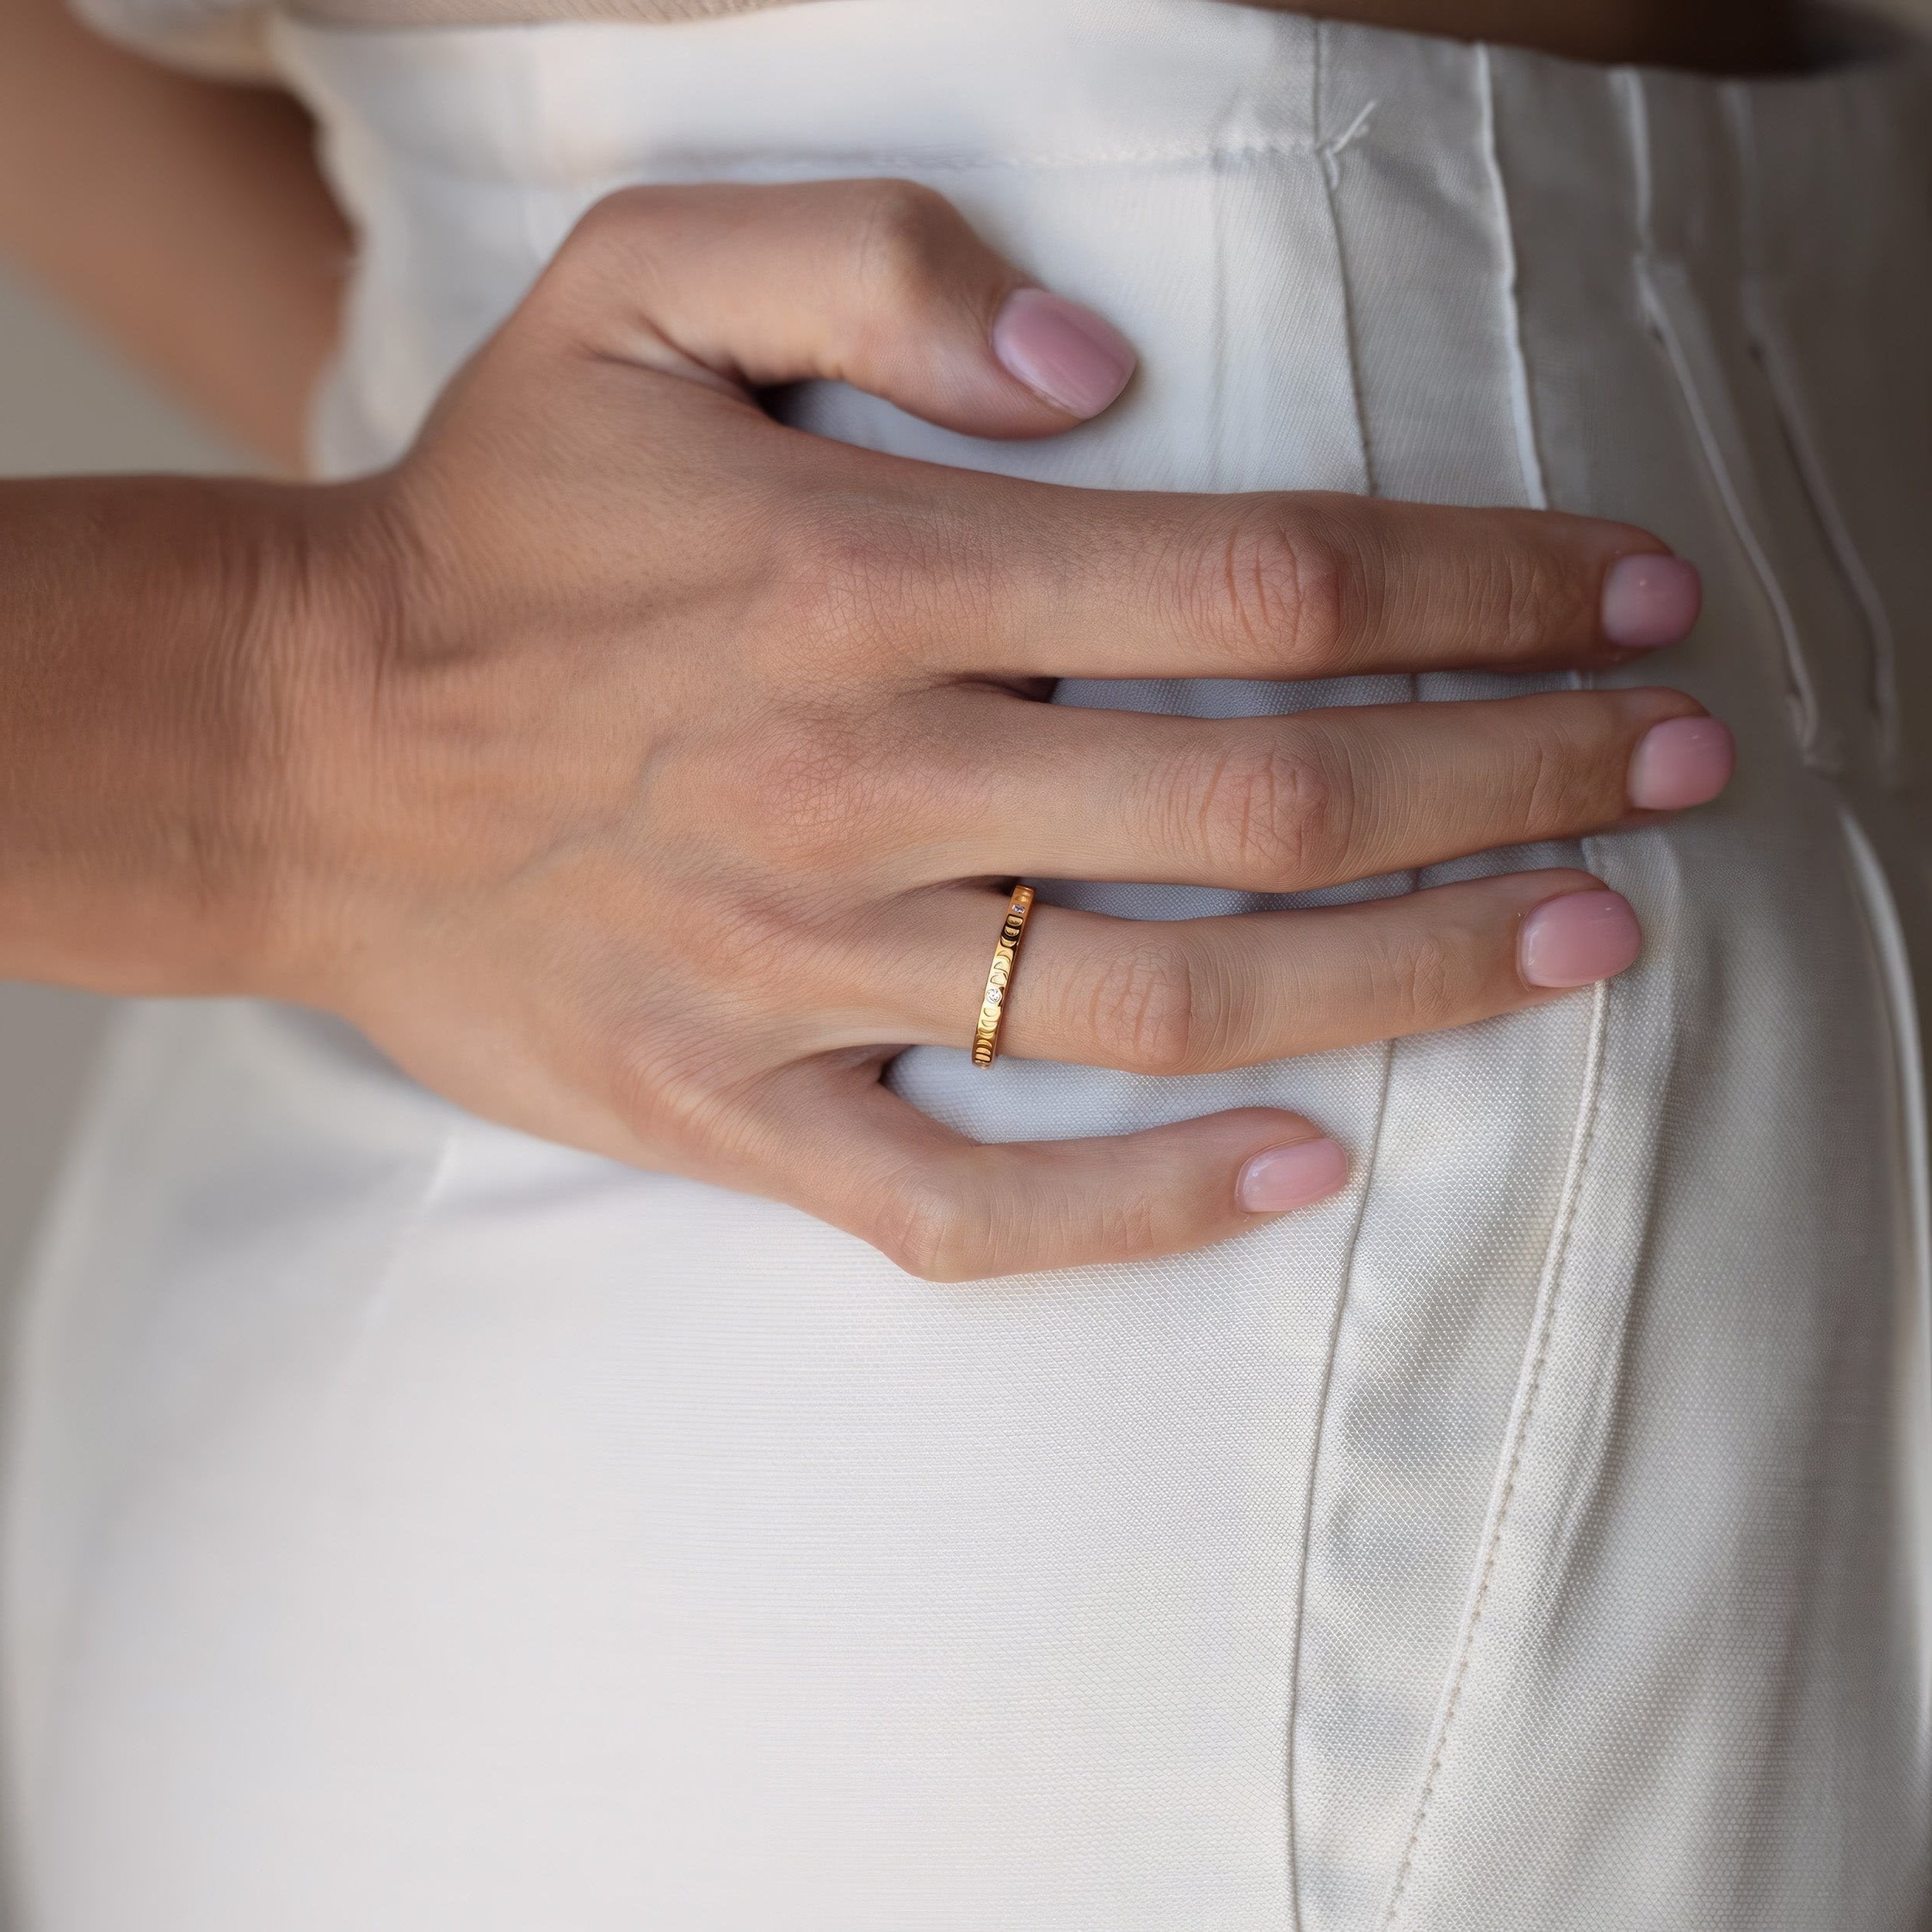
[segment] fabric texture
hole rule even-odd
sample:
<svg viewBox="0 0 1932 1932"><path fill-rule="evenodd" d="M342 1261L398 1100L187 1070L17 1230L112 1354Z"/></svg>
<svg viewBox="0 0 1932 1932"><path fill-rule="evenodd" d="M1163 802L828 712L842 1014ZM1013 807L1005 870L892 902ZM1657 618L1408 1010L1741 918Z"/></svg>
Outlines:
<svg viewBox="0 0 1932 1932"><path fill-rule="evenodd" d="M1353 1151L1345 1196L1240 1241L1163 1263L935 1288L792 1210L563 1151L459 1115L324 1020L247 1004L155 1005L130 1020L45 1249L23 1345L6 1578L11 1776L33 1931L906 1931L1920 1932L1929 1907L1927 1196L1920 988L1932 968L1924 788L1931 719L1931 81L1913 62L1750 85L1583 66L1190 0L826 0L687 26L276 32L362 235L347 345L317 429L332 472L383 463L595 198L631 181L909 175L942 189L1012 259L1128 331L1144 371L1117 410L1062 439L1009 447L951 435L835 386L800 394L805 427L929 459L1105 487L1328 488L1580 509L1644 522L1705 566L1707 616L1662 670L1736 730L1740 776L1719 806L1637 832L1435 870L1585 862L1637 905L1648 949L1614 985L1459 1032L1189 1081L914 1052L893 1077L920 1106L972 1133L1090 1134L1256 1101L1303 1110ZM1313 685L1084 681L1060 702L1216 716L1526 689L1532 681L1441 675ZM1275 903L1226 892L1043 882L1046 897L1152 919Z"/></svg>

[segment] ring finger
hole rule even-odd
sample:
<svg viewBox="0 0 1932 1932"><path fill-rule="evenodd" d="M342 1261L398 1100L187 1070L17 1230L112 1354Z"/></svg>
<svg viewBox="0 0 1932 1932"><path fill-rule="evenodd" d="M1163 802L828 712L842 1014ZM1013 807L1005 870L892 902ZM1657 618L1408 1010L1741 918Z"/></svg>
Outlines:
<svg viewBox="0 0 1932 1932"><path fill-rule="evenodd" d="M1528 1007L1621 971L1636 959L1641 936L1629 904L1586 872L1554 869L1481 879L1341 907L1175 921L1131 921L1040 904L1032 913L1007 998L999 1049L1009 1055L1168 1076L1212 1072L1460 1025ZM961 888L917 900L915 930L884 1001L886 1036L908 1044L970 1045L1005 902L985 889ZM844 1044L880 1037L869 1019Z"/></svg>

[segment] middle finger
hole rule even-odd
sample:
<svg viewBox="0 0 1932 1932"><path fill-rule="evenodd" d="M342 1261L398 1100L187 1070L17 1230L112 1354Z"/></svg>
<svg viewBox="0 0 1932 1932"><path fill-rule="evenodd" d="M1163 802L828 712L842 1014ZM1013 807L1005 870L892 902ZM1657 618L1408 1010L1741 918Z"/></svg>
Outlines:
<svg viewBox="0 0 1932 1932"><path fill-rule="evenodd" d="M1002 693L976 692L953 743L998 747L993 755L966 758L927 794L932 818L903 850L914 883L978 876L1043 876L1294 893L1431 865L1492 849L1583 835L1709 801L1729 781L1733 756L1729 731L1682 692L1645 689L1544 693L1497 700L1330 708L1281 716L1210 720L1039 704Z"/></svg>

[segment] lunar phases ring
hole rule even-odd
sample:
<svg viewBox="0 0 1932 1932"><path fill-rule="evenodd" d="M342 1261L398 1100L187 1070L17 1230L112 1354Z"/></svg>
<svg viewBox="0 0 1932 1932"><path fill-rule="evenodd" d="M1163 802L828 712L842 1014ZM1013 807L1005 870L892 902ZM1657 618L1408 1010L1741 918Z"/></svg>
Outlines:
<svg viewBox="0 0 1932 1932"><path fill-rule="evenodd" d="M1030 886L1019 883L1012 892L999 934L976 1024L971 1057L975 1067L989 1068L997 1055L998 1038L1015 962L1035 899L1035 889Z"/></svg>

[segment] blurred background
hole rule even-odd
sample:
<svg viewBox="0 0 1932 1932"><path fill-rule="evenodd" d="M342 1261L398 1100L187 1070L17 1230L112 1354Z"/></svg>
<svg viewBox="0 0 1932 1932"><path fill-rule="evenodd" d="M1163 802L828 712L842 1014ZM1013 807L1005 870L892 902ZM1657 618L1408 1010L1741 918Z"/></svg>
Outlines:
<svg viewBox="0 0 1932 1932"><path fill-rule="evenodd" d="M209 470L240 467L239 462L87 336L68 316L37 297L0 266L0 475L138 470ZM0 982L0 1311L9 1304L39 1206L56 1169L108 1010L108 1003L73 993Z"/></svg>

